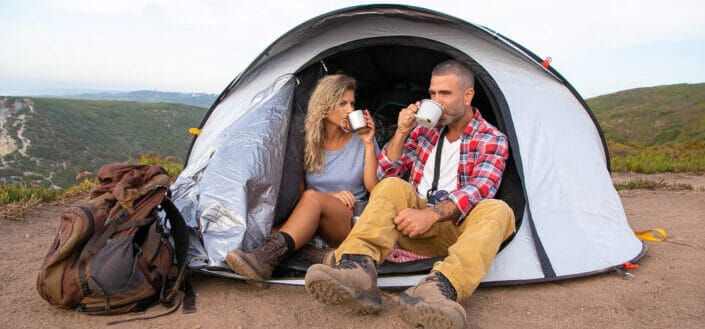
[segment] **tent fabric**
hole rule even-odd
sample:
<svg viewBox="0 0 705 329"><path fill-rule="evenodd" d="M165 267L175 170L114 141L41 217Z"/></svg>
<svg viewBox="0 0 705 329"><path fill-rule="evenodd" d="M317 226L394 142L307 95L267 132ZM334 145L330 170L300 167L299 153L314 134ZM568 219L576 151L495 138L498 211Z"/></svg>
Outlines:
<svg viewBox="0 0 705 329"><path fill-rule="evenodd" d="M376 5L349 8L322 15L300 25L277 40L226 88L202 122L200 135L196 137L189 152L187 165L172 189L175 202L192 228L191 267L226 274L225 253L234 248L252 249L263 240L275 221L283 220L295 202L300 148L303 115L308 95L316 79L327 70L343 70L359 80L358 103L380 108L380 101L395 104L390 95L403 90L409 98L425 93L432 66L444 59L453 58L469 65L476 74L476 86L483 113L510 138L511 172L506 173L499 197L508 201L517 215L518 232L499 252L483 284L499 284L542 281L576 277L606 271L625 262L636 260L645 253L645 245L634 236L609 175L609 161L602 134L585 102L562 76L552 68L543 68L534 54L492 30L465 22L447 15L418 8L392 5Z"/></svg>

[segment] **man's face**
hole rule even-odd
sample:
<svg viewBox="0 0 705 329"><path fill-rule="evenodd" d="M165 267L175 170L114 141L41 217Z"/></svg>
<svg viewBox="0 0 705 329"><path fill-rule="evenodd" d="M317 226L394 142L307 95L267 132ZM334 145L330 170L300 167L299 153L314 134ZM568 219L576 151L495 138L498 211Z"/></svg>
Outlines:
<svg viewBox="0 0 705 329"><path fill-rule="evenodd" d="M440 119L441 124L448 125L453 123L464 116L466 109L464 102L465 92L461 87L460 80L455 74L449 74L445 75L432 75L429 88L429 92L431 99L439 103L443 106L444 110L443 114Z"/></svg>

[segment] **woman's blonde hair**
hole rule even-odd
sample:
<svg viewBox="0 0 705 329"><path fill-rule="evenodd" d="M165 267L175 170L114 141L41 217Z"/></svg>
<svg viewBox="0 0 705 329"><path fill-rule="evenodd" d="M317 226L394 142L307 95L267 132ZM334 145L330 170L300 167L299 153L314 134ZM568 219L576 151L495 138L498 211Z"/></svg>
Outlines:
<svg viewBox="0 0 705 329"><path fill-rule="evenodd" d="M315 88L311 95L305 120L305 136L304 167L307 172L320 172L323 168L325 163L323 146L325 142L324 120L330 111L335 108L342 98L345 91L350 90L355 90L356 84L354 78L343 74L332 74L319 79Z"/></svg>

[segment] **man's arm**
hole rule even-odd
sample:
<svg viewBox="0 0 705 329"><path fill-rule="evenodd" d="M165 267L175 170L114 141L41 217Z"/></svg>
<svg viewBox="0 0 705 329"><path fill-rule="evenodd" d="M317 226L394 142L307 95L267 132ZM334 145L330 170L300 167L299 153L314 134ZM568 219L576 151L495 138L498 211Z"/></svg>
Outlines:
<svg viewBox="0 0 705 329"><path fill-rule="evenodd" d="M418 109L419 102L410 105L406 108L402 109L399 113L396 132L395 133L389 142L387 148L387 157L392 161L396 161L401 158L404 145L407 138L416 125L415 120L415 116Z"/></svg>
<svg viewBox="0 0 705 329"><path fill-rule="evenodd" d="M416 159L416 149L418 141L418 135L413 132L416 125L415 116L417 109L416 104L411 104L406 108L401 110L399 114L397 128L393 136L380 153L378 157L378 177L399 177L403 175L411 169Z"/></svg>
<svg viewBox="0 0 705 329"><path fill-rule="evenodd" d="M454 222L457 221L461 214L461 212L453 201L449 200L445 200L437 203L432 207L433 212L436 213L439 217L437 221L445 221L449 220Z"/></svg>
<svg viewBox="0 0 705 329"><path fill-rule="evenodd" d="M460 214L460 211L453 202L449 200L445 200L436 204L432 207L421 209L408 208L401 211L395 216L394 221L397 230L403 234L412 238L427 232L434 223L446 220L456 220Z"/></svg>
<svg viewBox="0 0 705 329"><path fill-rule="evenodd" d="M389 141L386 148L386 156L390 161L394 162L400 159L402 155L404 144L409 134L407 133L401 133L397 130L393 136Z"/></svg>

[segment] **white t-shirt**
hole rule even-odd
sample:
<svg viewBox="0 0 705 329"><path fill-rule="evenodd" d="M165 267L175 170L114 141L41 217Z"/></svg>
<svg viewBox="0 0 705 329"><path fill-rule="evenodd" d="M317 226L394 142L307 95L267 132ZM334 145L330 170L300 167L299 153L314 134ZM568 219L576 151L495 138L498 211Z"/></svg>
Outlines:
<svg viewBox="0 0 705 329"><path fill-rule="evenodd" d="M444 137L443 146L441 154L441 158L440 171L437 190L444 190L448 192L457 190L457 186L459 162L459 153L461 138L451 143ZM422 177L417 187L417 192L420 197L426 198L427 192L432 185L435 167L435 161L437 148L440 143L437 143L432 150L426 163L425 164Z"/></svg>

